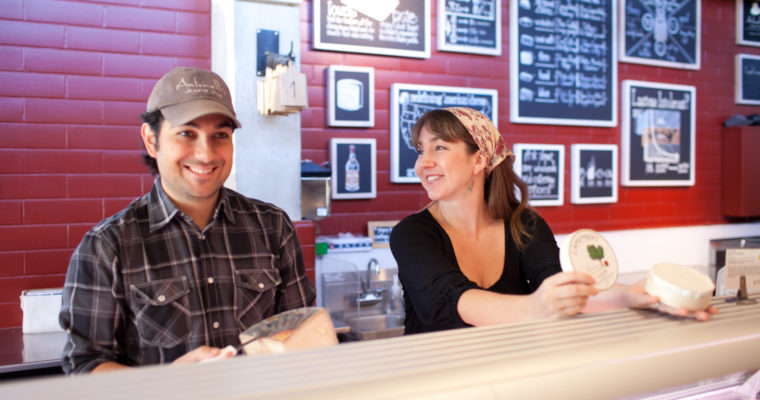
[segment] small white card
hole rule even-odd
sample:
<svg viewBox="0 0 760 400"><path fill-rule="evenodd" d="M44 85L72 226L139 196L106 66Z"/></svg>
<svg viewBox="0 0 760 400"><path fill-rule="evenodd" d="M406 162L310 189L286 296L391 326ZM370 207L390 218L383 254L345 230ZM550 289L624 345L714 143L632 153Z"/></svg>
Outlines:
<svg viewBox="0 0 760 400"><path fill-rule="evenodd" d="M747 291L760 290L760 249L726 249L726 276L725 285L726 289L738 290L739 286L739 281L741 276L746 276Z"/></svg>

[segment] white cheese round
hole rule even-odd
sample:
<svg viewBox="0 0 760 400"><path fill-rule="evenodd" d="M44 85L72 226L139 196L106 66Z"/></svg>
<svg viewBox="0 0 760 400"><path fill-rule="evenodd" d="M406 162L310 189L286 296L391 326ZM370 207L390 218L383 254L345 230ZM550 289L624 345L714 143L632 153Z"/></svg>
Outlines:
<svg viewBox="0 0 760 400"><path fill-rule="evenodd" d="M581 271L590 274L596 281L595 287L599 290L604 290L611 287L616 283L618 276L618 264L614 251L606 240L597 232L590 229L580 229L569 235L560 246L560 263L564 271Z"/></svg>
<svg viewBox="0 0 760 400"><path fill-rule="evenodd" d="M650 295L658 297L662 303L669 306L683 308L693 311L706 309L716 287L709 277L691 268L682 265L666 263L660 263L653 266L647 274L645 289Z"/></svg>

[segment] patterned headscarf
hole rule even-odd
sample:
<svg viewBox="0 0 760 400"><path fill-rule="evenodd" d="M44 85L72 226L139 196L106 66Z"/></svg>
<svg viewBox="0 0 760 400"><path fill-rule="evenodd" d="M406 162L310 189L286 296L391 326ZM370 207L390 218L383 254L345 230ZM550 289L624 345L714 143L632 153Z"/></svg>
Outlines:
<svg viewBox="0 0 760 400"><path fill-rule="evenodd" d="M505 159L509 157L514 159L514 154L504 141L500 133L489 119L479 111L470 108L460 107L444 108L453 114L465 127L471 135L481 151L488 161L485 172L489 173Z"/></svg>

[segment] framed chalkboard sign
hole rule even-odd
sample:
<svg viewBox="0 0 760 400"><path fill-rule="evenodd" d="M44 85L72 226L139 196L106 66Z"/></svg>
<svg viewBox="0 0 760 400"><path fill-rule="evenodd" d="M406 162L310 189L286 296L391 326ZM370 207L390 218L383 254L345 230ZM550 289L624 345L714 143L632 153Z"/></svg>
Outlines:
<svg viewBox="0 0 760 400"><path fill-rule="evenodd" d="M438 29L438 50L445 51L492 55L501 55L502 48L501 41L501 0L439 0L437 13Z"/></svg>
<svg viewBox="0 0 760 400"><path fill-rule="evenodd" d="M331 182L333 199L345 199L376 198L376 139L359 139L331 138L330 143L330 163L332 167Z"/></svg>
<svg viewBox="0 0 760 400"><path fill-rule="evenodd" d="M375 110L374 103L374 68L370 67L336 66L330 65L327 70L328 78L328 98L327 109L329 126L352 127L373 127Z"/></svg>
<svg viewBox="0 0 760 400"><path fill-rule="evenodd" d="M621 135L622 184L626 186L691 186L695 183L696 103L696 88L692 86L625 80L623 84L623 117Z"/></svg>
<svg viewBox="0 0 760 400"><path fill-rule="evenodd" d="M760 1L756 0L736 0L736 44L743 45L760 47Z"/></svg>
<svg viewBox="0 0 760 400"><path fill-rule="evenodd" d="M411 133L413 125L425 112L435 109L451 107L467 107L475 109L481 112L486 116L497 126L498 106L498 90L471 88L405 84L392 84L391 89L391 99L390 103L391 113L391 181L398 183L418 183L419 179L414 170L414 166L417 159L417 151L411 143Z"/></svg>
<svg viewBox="0 0 760 400"><path fill-rule="evenodd" d="M510 121L517 123L600 126L617 126L617 42L614 38L617 25L617 0L579 1L572 0L540 1L510 1Z"/></svg>
<svg viewBox="0 0 760 400"><path fill-rule="evenodd" d="M735 57L735 101L739 104L743 104L760 105L760 55L738 54Z"/></svg>
<svg viewBox="0 0 760 400"><path fill-rule="evenodd" d="M565 149L563 145L536 144L513 144L513 151L515 155L514 170L528 186L529 202L531 206L559 206L564 204L564 155Z"/></svg>
<svg viewBox="0 0 760 400"><path fill-rule="evenodd" d="M420 58L430 58L431 16L430 9L430 0L396 0L390 1L352 0L312 0L314 49Z"/></svg>
<svg viewBox="0 0 760 400"><path fill-rule="evenodd" d="M618 191L618 160L617 145L597 144L576 144L571 146L571 202L578 204L601 203L617 203Z"/></svg>
<svg viewBox="0 0 760 400"><path fill-rule="evenodd" d="M396 220L391 221L368 221L368 235L371 239L373 248L388 248L389 246L390 235L393 228L399 221Z"/></svg>
<svg viewBox="0 0 760 400"><path fill-rule="evenodd" d="M654 2L650 0L625 0L623 5L620 9L620 15L622 31L620 35L620 61L666 67L690 69L700 69L701 7L701 0L661 0Z"/></svg>

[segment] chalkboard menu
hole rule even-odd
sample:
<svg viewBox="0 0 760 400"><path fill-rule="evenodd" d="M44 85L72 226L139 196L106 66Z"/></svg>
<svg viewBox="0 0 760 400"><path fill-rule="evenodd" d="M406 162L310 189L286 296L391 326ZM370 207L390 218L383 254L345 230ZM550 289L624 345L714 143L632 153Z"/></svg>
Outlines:
<svg viewBox="0 0 760 400"><path fill-rule="evenodd" d="M313 0L313 32L315 49L421 58L430 58L430 0L405 0L383 1L361 0Z"/></svg>
<svg viewBox="0 0 760 400"><path fill-rule="evenodd" d="M700 65L701 0L625 0L625 4L621 9L621 22L624 33L620 35L621 45L620 61L677 68L694 69L699 69Z"/></svg>
<svg viewBox="0 0 760 400"><path fill-rule="evenodd" d="M439 0L437 16L438 24L438 49L444 51L494 55L501 55L501 0L451 0L445 1Z"/></svg>
<svg viewBox="0 0 760 400"><path fill-rule="evenodd" d="M530 144L514 144L513 149L515 156L514 170L527 185L529 194L529 203L533 206L558 206L563 204L564 198L564 145Z"/></svg>
<svg viewBox="0 0 760 400"><path fill-rule="evenodd" d="M617 79L616 40L613 39L616 31L616 0L601 0L587 1L565 0L542 1L516 0L511 2L510 19L510 83L511 91L510 118L512 122L522 123L601 126L616 126Z"/></svg>
<svg viewBox="0 0 760 400"><path fill-rule="evenodd" d="M414 170L414 166L417 158L417 151L411 143L411 134L413 125L425 112L435 109L454 107L467 107L475 109L481 112L486 116L497 126L498 107L498 90L487 89L404 84L392 84L391 89L391 181L399 183L418 183L419 179Z"/></svg>
<svg viewBox="0 0 760 400"><path fill-rule="evenodd" d="M621 132L622 154L622 184L628 186L683 186L694 185L695 168L696 118L696 88L691 86L625 80L623 84L623 120Z"/></svg>
<svg viewBox="0 0 760 400"><path fill-rule="evenodd" d="M745 54L737 54L735 57L735 102L741 104L747 104L760 105L760 56Z"/></svg>
<svg viewBox="0 0 760 400"><path fill-rule="evenodd" d="M760 46L760 1L756 0L736 0L736 43L741 45L756 46Z"/></svg>

